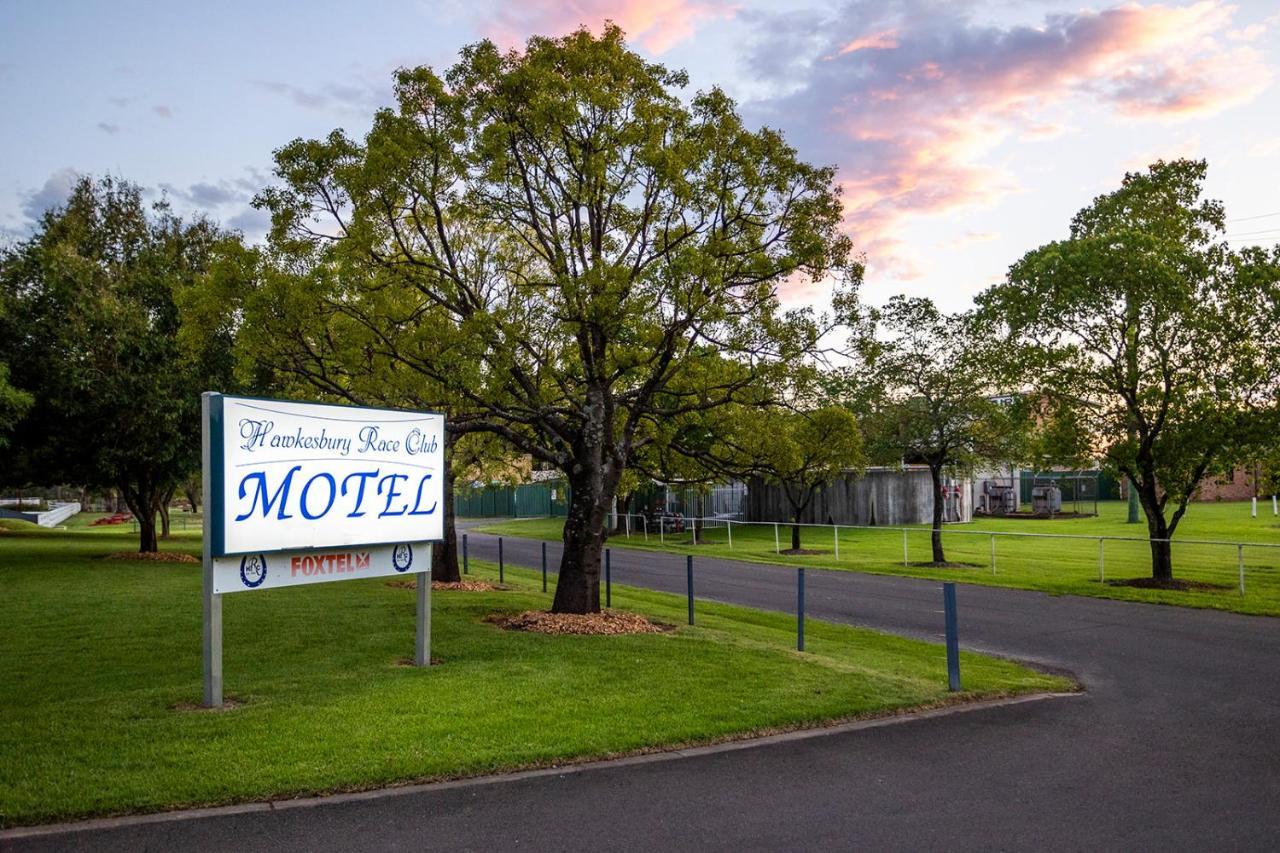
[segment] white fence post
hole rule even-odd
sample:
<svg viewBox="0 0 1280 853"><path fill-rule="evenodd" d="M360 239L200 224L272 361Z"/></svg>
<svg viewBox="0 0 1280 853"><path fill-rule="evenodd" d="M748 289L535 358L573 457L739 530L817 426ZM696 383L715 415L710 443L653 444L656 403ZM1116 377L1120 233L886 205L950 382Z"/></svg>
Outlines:
<svg viewBox="0 0 1280 853"><path fill-rule="evenodd" d="M774 522L775 544L775 555L780 554L779 527L777 522Z"/></svg>
<svg viewBox="0 0 1280 853"><path fill-rule="evenodd" d="M1099 550L1098 551L1098 558L1099 580L1100 583L1105 583L1105 564L1104 559L1105 539L1100 537L1098 541Z"/></svg>
<svg viewBox="0 0 1280 853"><path fill-rule="evenodd" d="M909 567L908 556L908 531L905 527L902 529L903 537L903 567Z"/></svg>
<svg viewBox="0 0 1280 853"><path fill-rule="evenodd" d="M728 546L731 551L733 549L732 534L732 520L726 519L726 526L728 538Z"/></svg>
<svg viewBox="0 0 1280 853"><path fill-rule="evenodd" d="M1244 545L1239 543L1238 547L1238 562L1239 584L1239 590L1242 597L1245 595L1245 571L1243 551Z"/></svg>
<svg viewBox="0 0 1280 853"><path fill-rule="evenodd" d="M990 538L991 566L992 574L996 575L996 537L993 533Z"/></svg>
<svg viewBox="0 0 1280 853"><path fill-rule="evenodd" d="M833 525L834 548L835 560L839 561L839 549L838 530L838 526Z"/></svg>

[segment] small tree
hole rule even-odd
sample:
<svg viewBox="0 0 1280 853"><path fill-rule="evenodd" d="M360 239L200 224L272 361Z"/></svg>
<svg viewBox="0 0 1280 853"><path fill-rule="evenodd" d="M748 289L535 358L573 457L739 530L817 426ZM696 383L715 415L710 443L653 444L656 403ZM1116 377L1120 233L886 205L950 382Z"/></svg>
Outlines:
<svg viewBox="0 0 1280 853"><path fill-rule="evenodd" d="M840 406L829 405L810 411L793 411L782 409L767 409L746 413L740 422L734 441L738 455L737 465L743 473L753 475L780 488L791 509L791 551L801 551L801 520L819 491L842 475L863 467L865 463L862 438L857 421L850 411Z"/></svg>
<svg viewBox="0 0 1280 853"><path fill-rule="evenodd" d="M973 314L945 314L928 299L897 296L880 309L868 309L850 325L856 329L852 343L859 367L851 384L864 425L871 459L882 464L925 464L929 470L933 492L931 545L933 563L946 563L941 534L945 507L943 477L946 470L969 470L976 461L1009 459L1011 433L1000 425L1015 423L993 397L997 388L999 359L987 330Z"/></svg>
<svg viewBox="0 0 1280 853"><path fill-rule="evenodd" d="M73 482L119 489L139 525L141 552L158 550L156 523L183 477L200 465L200 392L213 383L222 384L231 362L224 341L213 335L187 353L178 347L179 316L173 294L204 273L217 246L237 240L203 219L187 223L173 216L162 201L148 214L137 186L108 178L96 182L82 178L63 207L45 213L33 236L0 255L0 280L9 312L0 322L12 369L34 396L34 405L16 427L10 470L29 480Z"/></svg>
<svg viewBox="0 0 1280 853"><path fill-rule="evenodd" d="M1108 467L1129 479L1147 518L1154 580L1173 581L1171 538L1204 476L1227 471L1244 459L1259 429L1274 430L1278 367L1280 363L1280 250L1234 252L1223 242L1224 214L1220 203L1202 198L1205 162L1181 160L1154 163L1146 172L1127 174L1118 190L1099 197L1072 220L1069 238L1034 249L1010 268L1007 283L994 287L980 299L990 318L1006 323L1023 349L1024 365L1036 382L1087 403L1077 408Z"/></svg>

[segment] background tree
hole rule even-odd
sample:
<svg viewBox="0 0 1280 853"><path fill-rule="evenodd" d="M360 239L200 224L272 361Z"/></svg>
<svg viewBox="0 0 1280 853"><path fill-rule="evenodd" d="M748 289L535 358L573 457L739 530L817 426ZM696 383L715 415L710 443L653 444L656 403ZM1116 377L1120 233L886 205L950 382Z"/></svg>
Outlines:
<svg viewBox="0 0 1280 853"><path fill-rule="evenodd" d="M736 466L744 475L757 477L780 488L792 510L791 552L801 552L801 520L819 491L845 473L862 468L866 461L858 422L850 411L840 406L827 405L810 411L770 408L745 411L739 420L732 440L736 454Z"/></svg>
<svg viewBox="0 0 1280 853"><path fill-rule="evenodd" d="M1154 580L1173 581L1171 538L1204 476L1229 470L1246 455L1252 437L1265 423L1273 430L1280 334L1277 312L1280 252L1256 249L1234 252L1223 242L1224 214L1220 203L1202 198L1205 162L1181 160L1154 163L1146 172L1127 174L1118 190L1098 197L1072 220L1069 238L1034 249L1010 268L1007 283L994 287L980 299L989 315L1008 324L1036 381L1089 404L1078 408L1110 468L1130 480L1147 518Z"/></svg>
<svg viewBox="0 0 1280 853"><path fill-rule="evenodd" d="M571 489L554 611L597 612L604 525L626 464L651 432L646 423L732 403L762 373L796 359L817 340L812 320L779 312L776 287L787 278L858 277L840 227L841 209L831 169L805 165L776 131L745 129L732 101L716 89L681 100L686 75L652 64L627 49L616 26L597 38L584 30L559 39L532 38L523 52L500 53L489 41L469 46L443 80L428 67L399 71L396 82L397 109L380 111L362 145L336 131L324 140L294 141L275 154L279 186L260 197L273 216L271 241L281 266L342 293L332 304L369 330L371 356L456 394L487 428L536 460L563 471ZM745 374L687 396L669 395L699 346L711 346L747 367ZM402 347L404 329L418 329L414 347Z"/></svg>
<svg viewBox="0 0 1280 853"><path fill-rule="evenodd" d="M8 446L10 434L16 424L30 408L33 402L32 394L11 384L9 366L6 360L0 360L0 451ZM5 328L5 319L6 311L4 295L0 294L0 329Z"/></svg>
<svg viewBox="0 0 1280 853"><path fill-rule="evenodd" d="M69 482L118 488L139 524L141 552L157 551L156 515L167 516L167 502L184 476L200 464L200 391L221 381L231 365L225 340L210 335L188 352L177 347L179 316L173 294L205 272L216 247L238 240L203 219L184 223L159 202L149 215L136 185L108 178L96 181L81 179L64 206L46 213L30 239L19 242L0 257L0 280L8 310L2 330L11 367L34 396L34 403L15 429L10 464L20 478L42 482Z"/></svg>
<svg viewBox="0 0 1280 853"><path fill-rule="evenodd" d="M973 313L949 314L940 311L930 299L895 296L882 309L868 309L849 323L855 330L851 346L858 366L849 382L850 394L865 431L871 461L886 465L921 464L928 466L933 492L931 547L933 563L946 563L941 533L945 510L944 471L968 471L979 460L998 461L1009 458L1013 432L999 427L1015 423L993 397L999 390L999 359L989 333Z"/></svg>

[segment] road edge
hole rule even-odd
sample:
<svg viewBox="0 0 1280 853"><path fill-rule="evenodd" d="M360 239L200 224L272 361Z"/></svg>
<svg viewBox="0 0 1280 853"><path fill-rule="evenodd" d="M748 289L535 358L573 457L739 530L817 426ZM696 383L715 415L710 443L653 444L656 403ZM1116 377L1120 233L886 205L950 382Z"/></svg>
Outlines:
<svg viewBox="0 0 1280 853"><path fill-rule="evenodd" d="M1068 692L1045 692L952 704L910 712L809 727L773 734L729 740L698 746L661 749L606 759L594 759L509 772L392 786L368 790L147 813L0 829L0 842L117 829L143 825L213 818L263 812L320 807L446 790L520 781L683 759L756 748L967 713L1055 699L1085 696L1087 692L1080 690Z"/></svg>

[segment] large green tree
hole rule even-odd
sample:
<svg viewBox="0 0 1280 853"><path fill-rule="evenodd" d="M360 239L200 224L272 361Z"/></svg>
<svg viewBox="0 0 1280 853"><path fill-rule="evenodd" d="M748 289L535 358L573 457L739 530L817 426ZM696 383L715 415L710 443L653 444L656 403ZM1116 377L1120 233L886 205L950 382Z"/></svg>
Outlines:
<svg viewBox="0 0 1280 853"><path fill-rule="evenodd" d="M780 313L776 290L786 279L856 278L832 169L809 166L773 130L745 128L733 102L716 88L682 99L686 75L648 62L626 48L621 31L610 25L599 38L584 30L559 39L533 38L523 51L503 53L488 41L469 46L444 78L424 66L396 74L396 108L379 111L363 143L336 131L323 140L297 140L276 152L277 185L260 198L273 215L272 250L280 266L315 283L344 315L369 329L370 352L399 371L419 374L466 405L488 429L539 461L563 470L571 489L554 611L596 612L605 521L624 470L657 421L730 404L764 372L794 361L815 344L816 330L808 317ZM669 393L706 345L747 367L688 393Z"/></svg>
<svg viewBox="0 0 1280 853"><path fill-rule="evenodd" d="M14 430L9 476L36 482L71 482L118 489L139 523L141 552L157 551L157 515L167 519L167 504L184 476L200 464L200 393L230 373L229 341L212 334L189 352L177 347L179 317L173 294L203 274L217 246L237 240L206 221L182 222L161 202L148 211L138 186L123 181L83 178L64 205L45 214L31 237L0 255L0 279L7 310L0 323L14 377L34 398L33 404Z"/></svg>
<svg viewBox="0 0 1280 853"><path fill-rule="evenodd" d="M991 319L1009 324L1031 381L1081 402L1076 409L1108 466L1129 480L1147 517L1154 580L1173 581L1171 538L1204 476L1225 471L1246 458L1260 431L1274 434L1277 373L1280 362L1280 251L1232 250L1225 241L1223 205L1203 197L1204 161L1157 162L1144 172L1126 174L1120 188L1097 198L1073 218L1068 237L1031 251L1011 267L1006 283L994 287L980 299Z"/></svg>
<svg viewBox="0 0 1280 853"><path fill-rule="evenodd" d="M868 452L872 462L889 465L920 464L928 466L932 488L932 562L945 563L942 533L945 505L944 472L970 470L978 461L1003 462L1011 456L1012 424L1008 408L995 400L1000 388L999 355L988 330L974 313L943 313L930 299L896 296L879 309L868 308L849 323L854 330L852 346L856 366L849 375L849 395L866 432Z"/></svg>

